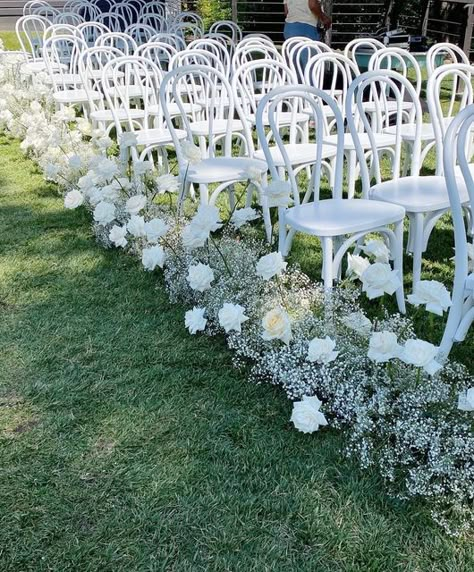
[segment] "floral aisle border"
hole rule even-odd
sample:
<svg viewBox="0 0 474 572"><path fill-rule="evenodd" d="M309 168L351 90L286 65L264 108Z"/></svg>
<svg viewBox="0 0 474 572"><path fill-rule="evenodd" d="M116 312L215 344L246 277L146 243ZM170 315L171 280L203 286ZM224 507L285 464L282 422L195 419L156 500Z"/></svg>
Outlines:
<svg viewBox="0 0 474 572"><path fill-rule="evenodd" d="M374 467L389 486L391 494L400 499L425 499L435 520L450 534L461 534L474 526L474 387L465 367L453 362L437 363L437 347L416 337L409 319L398 314L386 315L371 323L359 306L360 289L353 286L336 289L330 296L296 267L287 264L278 253L270 252L258 230L259 212L253 208L236 209L223 221L216 207L188 205L185 215L177 212L174 197L184 182L169 173L159 174L150 161L124 163L119 160L136 141L133 134L127 134L117 143L70 108L54 111L46 76L38 73L31 88L20 74L18 58L5 52L0 55L0 131L21 141L21 148L64 193L64 208L86 207L92 214L94 235L102 246L122 248L140 259L145 270L162 269L169 300L186 308L185 325L190 334L225 335L236 367L244 368L253 382L279 385L294 402L291 420L299 431L311 433L326 425L347 430L346 453L358 461L363 468ZM349 276L361 280L363 290L370 299L393 293L400 280L389 265L390 254L383 241L371 239L361 248L366 256L349 255ZM438 282L424 281L408 300L440 316L451 305L448 291ZM273 182L266 190L270 206L287 204L290 192L283 182ZM199 152L190 141L182 149L190 162L201 160Z"/></svg>

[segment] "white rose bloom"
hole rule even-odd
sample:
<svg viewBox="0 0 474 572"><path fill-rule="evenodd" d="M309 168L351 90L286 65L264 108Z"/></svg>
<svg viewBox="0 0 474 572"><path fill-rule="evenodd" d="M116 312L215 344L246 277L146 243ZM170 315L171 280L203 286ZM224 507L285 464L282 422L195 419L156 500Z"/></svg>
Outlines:
<svg viewBox="0 0 474 572"><path fill-rule="evenodd" d="M101 225L106 225L113 221L115 217L116 211L115 206L111 203L102 201L97 204L94 210L93 217L96 222Z"/></svg>
<svg viewBox="0 0 474 572"><path fill-rule="evenodd" d="M69 157L68 162L69 166L74 170L78 170L81 169L82 165L82 160L80 156L76 154Z"/></svg>
<svg viewBox="0 0 474 572"><path fill-rule="evenodd" d="M444 285L437 281L431 280L430 281L424 280L415 284L414 293L408 296L408 301L415 306L426 305L426 310L440 316L451 306L451 298L448 291Z"/></svg>
<svg viewBox="0 0 474 572"><path fill-rule="evenodd" d="M104 158L95 166L94 171L97 177L100 181L104 180L105 181L109 181L115 177L119 172L118 166L114 161L110 159Z"/></svg>
<svg viewBox="0 0 474 572"><path fill-rule="evenodd" d="M363 292L366 292L368 298L373 299L384 295L384 293L391 295L401 286L401 282L397 272L391 269L390 264L374 263L365 270L361 276Z"/></svg>
<svg viewBox="0 0 474 572"><path fill-rule="evenodd" d="M222 308L219 310L218 315L219 323L224 329L227 334L231 331L241 332L241 327L242 323L248 320L248 317L244 315L245 309L241 306L237 304L224 303Z"/></svg>
<svg viewBox="0 0 474 572"><path fill-rule="evenodd" d="M103 201L110 203L113 201L105 200L101 189L97 187L92 187L86 192L89 203L94 206Z"/></svg>
<svg viewBox="0 0 474 572"><path fill-rule="evenodd" d="M66 106L59 110L54 114L53 118L59 121L69 122L74 121L76 117L76 113L74 108L72 107L68 107Z"/></svg>
<svg viewBox="0 0 474 572"><path fill-rule="evenodd" d="M126 203L125 208L130 214L135 215L139 213L143 209L144 209L147 203L147 199L145 195L141 194L137 194L129 198Z"/></svg>
<svg viewBox="0 0 474 572"><path fill-rule="evenodd" d="M191 222L194 226L199 227L209 232L214 232L223 226L220 222L220 216L218 208L212 205L201 204L198 208L198 210L196 214L193 218Z"/></svg>
<svg viewBox="0 0 474 572"><path fill-rule="evenodd" d="M325 339L318 338L314 338L309 344L307 357L308 361L326 364L335 360L339 352L334 351L336 344L328 335Z"/></svg>
<svg viewBox="0 0 474 572"><path fill-rule="evenodd" d="M195 227L191 223L184 228L181 236L183 245L185 248L192 249L203 247L209 237L209 232L206 232L204 229Z"/></svg>
<svg viewBox="0 0 474 572"><path fill-rule="evenodd" d="M388 264L390 257L390 251L386 245L384 241L376 239L371 239L366 242L362 249L364 253L375 258L375 262L379 262L381 263Z"/></svg>
<svg viewBox="0 0 474 572"><path fill-rule="evenodd" d="M342 318L342 321L345 326L359 334L365 336L369 335L372 329L372 322L361 312L354 312Z"/></svg>
<svg viewBox="0 0 474 572"><path fill-rule="evenodd" d="M138 161L133 164L133 171L136 176L141 176L146 174L152 171L153 169L153 165L151 161Z"/></svg>
<svg viewBox="0 0 474 572"><path fill-rule="evenodd" d="M199 331L203 331L205 328L207 323L207 319L203 317L206 310L207 309L195 307L191 310L187 311L185 315L185 325L188 329L191 334L195 334Z"/></svg>
<svg viewBox="0 0 474 572"><path fill-rule="evenodd" d="M292 190L291 186L289 182L285 181L273 180L264 190L264 194L268 201L268 207L287 207L291 199L290 199Z"/></svg>
<svg viewBox="0 0 474 572"><path fill-rule="evenodd" d="M250 207L245 207L247 208L243 208L235 210L231 218L231 222L237 230L250 221L259 218L259 214L254 209Z"/></svg>
<svg viewBox="0 0 474 572"><path fill-rule="evenodd" d="M91 171L89 171L86 175L82 176L78 181L78 186L84 191L86 191L91 188L95 186L95 174Z"/></svg>
<svg viewBox="0 0 474 572"><path fill-rule="evenodd" d="M211 287L211 283L215 277L212 269L207 265L201 264L203 263L199 263L194 266L190 266L188 270L187 281L192 289L201 292L203 292Z"/></svg>
<svg viewBox="0 0 474 572"><path fill-rule="evenodd" d="M48 180L55 180L57 176L61 169L58 165L52 163L48 163L45 165L44 172L45 178Z"/></svg>
<svg viewBox="0 0 474 572"><path fill-rule="evenodd" d="M280 252L274 252L260 258L256 266L256 271L257 275L268 281L276 275L281 275L287 267L287 264L284 260Z"/></svg>
<svg viewBox="0 0 474 572"><path fill-rule="evenodd" d="M126 239L127 229L126 225L122 226L114 225L111 229L109 233L109 239L115 246L120 247L125 247L128 242Z"/></svg>
<svg viewBox="0 0 474 572"><path fill-rule="evenodd" d="M119 139L119 143L120 147L124 147L125 148L133 146L136 146L138 142L137 135L133 132L124 132L120 134Z"/></svg>
<svg viewBox="0 0 474 572"><path fill-rule="evenodd" d="M320 426L325 426L328 424L324 414L320 411L321 401L316 397L303 396L302 401L294 402L291 420L297 430L304 433L312 433L318 430Z"/></svg>
<svg viewBox="0 0 474 572"><path fill-rule="evenodd" d="M275 339L279 339L288 345L291 339L292 339L291 324L290 318L286 311L279 307L273 309L266 313L262 321L262 324L264 331L262 335L263 339L269 341Z"/></svg>
<svg viewBox="0 0 474 572"><path fill-rule="evenodd" d="M458 409L464 411L474 411L474 386L466 391L460 393L458 399Z"/></svg>
<svg viewBox="0 0 474 572"><path fill-rule="evenodd" d="M82 205L84 201L84 197L82 193L77 190L72 190L65 195L64 202L64 207L67 209L74 209Z"/></svg>
<svg viewBox="0 0 474 572"><path fill-rule="evenodd" d="M114 180L111 184L103 186L102 189L102 195L104 198L104 200L109 200L107 201L113 202L119 198L120 194L120 185L115 181Z"/></svg>
<svg viewBox="0 0 474 572"><path fill-rule="evenodd" d="M156 218L145 223L144 229L148 241L153 243L156 242L163 236L167 233L169 227L163 220Z"/></svg>
<svg viewBox="0 0 474 572"><path fill-rule="evenodd" d="M370 261L362 256L349 254L347 255L348 262L347 275L351 277L351 279L359 278L360 279L365 270L370 266Z"/></svg>
<svg viewBox="0 0 474 572"><path fill-rule="evenodd" d="M435 358L438 356L438 348L431 343L421 340L415 339L411 339L406 342L400 357L405 363L424 369L429 375L433 375L441 369L442 369L442 365L437 362Z"/></svg>
<svg viewBox="0 0 474 572"><path fill-rule="evenodd" d="M248 167L247 171L248 179L253 182L259 183L261 181L262 175L263 174L261 169L252 165L252 166Z"/></svg>
<svg viewBox="0 0 474 572"><path fill-rule="evenodd" d="M36 100L33 100L30 104L30 110L34 113L39 113L42 111L42 107L40 103Z"/></svg>
<svg viewBox="0 0 474 572"><path fill-rule="evenodd" d="M132 215L127 225L128 230L132 236L137 237L141 237L145 236L145 222L143 217L136 215Z"/></svg>
<svg viewBox="0 0 474 572"><path fill-rule="evenodd" d="M77 121L77 126L82 135L91 137L92 132L92 125L87 119L83 118L79 118Z"/></svg>
<svg viewBox="0 0 474 572"><path fill-rule="evenodd" d="M165 174L158 177L155 181L157 190L158 190L159 194L163 194L167 192L172 193L176 193L179 189L179 179L175 176L171 174Z"/></svg>
<svg viewBox="0 0 474 572"><path fill-rule="evenodd" d="M389 361L394 358L400 357L402 349L398 342L396 334L386 331L374 332L370 338L369 345L368 358L378 363L384 363Z"/></svg>
<svg viewBox="0 0 474 572"><path fill-rule="evenodd" d="M163 249L160 245L156 245L151 247L143 249L142 254L142 263L146 271L152 271L158 266L161 268L163 268L165 261L165 253Z"/></svg>
<svg viewBox="0 0 474 572"><path fill-rule="evenodd" d="M184 141L181 145L181 151L185 160L192 164L198 164L202 159L202 154L200 149L191 141Z"/></svg>

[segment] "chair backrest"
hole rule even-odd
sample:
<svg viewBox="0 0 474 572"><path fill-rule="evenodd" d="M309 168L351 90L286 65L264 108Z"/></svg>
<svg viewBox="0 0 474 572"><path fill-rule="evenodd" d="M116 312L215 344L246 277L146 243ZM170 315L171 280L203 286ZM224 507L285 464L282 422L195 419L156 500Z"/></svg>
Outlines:
<svg viewBox="0 0 474 572"><path fill-rule="evenodd" d="M422 110L418 95L408 79L392 70L378 70L366 72L354 79L348 90L346 99L345 110L346 119L355 147L360 166L362 182L362 193L364 198L368 198L372 176L378 183L382 182L382 168L381 159L383 154L377 142L377 136L389 127L394 128L394 142L385 150L391 157L392 180L397 180L401 176L403 140L402 136L405 122L415 126L414 139L410 147L411 169L411 175L415 176L419 174L421 155L421 144ZM360 143L364 133L370 143L370 170L368 165L367 149ZM365 111L365 105L368 100L375 104L375 112L369 118ZM397 111L389 110L387 93L390 93L390 101L396 101ZM410 111L404 110L403 102L410 102Z"/></svg>
<svg viewBox="0 0 474 572"><path fill-rule="evenodd" d="M443 155L442 151L447 128L457 113L465 107L473 103L474 93L472 83L474 67L468 64L447 64L434 69L428 80L427 87L427 101L435 137L437 153L437 164L436 171L439 176L443 173Z"/></svg>
<svg viewBox="0 0 474 572"><path fill-rule="evenodd" d="M429 50L426 55L426 65L428 77L433 73L435 69L446 63L461 63L469 65L469 59L462 49L457 45L446 42L434 44ZM449 58L449 62L445 61Z"/></svg>
<svg viewBox="0 0 474 572"><path fill-rule="evenodd" d="M24 4L23 9L23 16L30 15L34 14L34 9L37 7L43 6L44 7L48 7L49 3L44 0L29 0Z"/></svg>
<svg viewBox="0 0 474 572"><path fill-rule="evenodd" d="M139 16L139 12L135 5L131 2L120 2L113 5L111 9L111 13L117 14L124 18L128 26L136 22Z"/></svg>
<svg viewBox="0 0 474 572"><path fill-rule="evenodd" d="M303 81L308 60L318 54L327 53L326 45L318 41L307 40L306 42L295 43L288 55L288 66L293 69L294 69L300 82ZM326 48L321 48L322 44Z"/></svg>
<svg viewBox="0 0 474 572"><path fill-rule="evenodd" d="M245 117L255 116L257 109L258 102L269 92L280 86L297 84L297 80L295 72L282 62L264 59L262 60L257 60L244 64L235 70L232 79L232 85L234 96L239 102L242 108L242 112Z"/></svg>
<svg viewBox="0 0 474 572"><path fill-rule="evenodd" d="M380 49L385 48L385 45L381 42L373 38L364 38L360 39L354 39L347 44L344 50L344 55L355 62L359 67L365 67L360 65L357 59L358 57L362 57L366 60L367 64L371 56Z"/></svg>
<svg viewBox="0 0 474 572"><path fill-rule="evenodd" d="M325 91L335 100L339 103L342 115L344 115L345 103L348 89L354 79L360 74L357 65L351 60L340 53L324 52L314 56L308 61L305 69L304 80L305 84Z"/></svg>
<svg viewBox="0 0 474 572"><path fill-rule="evenodd" d="M152 37L157 33L154 28L146 24L140 23L135 23L130 25L126 28L124 32L130 36L136 41L137 45L145 44L150 41Z"/></svg>
<svg viewBox="0 0 474 572"><path fill-rule="evenodd" d="M46 18L40 16L30 15L21 17L17 21L15 27L16 34L21 47L24 52L31 52L33 60L35 60L42 57L42 48L45 33L50 24Z"/></svg>
<svg viewBox="0 0 474 572"><path fill-rule="evenodd" d="M53 24L58 24L62 25L65 24L69 25L76 26L84 22L84 18L80 14L73 12L63 12L53 17Z"/></svg>
<svg viewBox="0 0 474 572"><path fill-rule="evenodd" d="M79 62L81 55L88 47L84 40L74 35L58 35L47 38L44 42L43 49L43 56L46 65L46 69L49 74L52 81L53 89L58 90L79 89L83 83L79 78L72 80L79 72Z"/></svg>
<svg viewBox="0 0 474 572"><path fill-rule="evenodd" d="M162 78L162 74L157 66L147 58L132 56L126 56L110 60L104 67L102 73L102 83L108 106L111 110L118 135L124 131L147 130L150 123L150 105L158 106L158 93ZM142 110L144 117L142 122L137 123L132 112L135 108Z"/></svg>
<svg viewBox="0 0 474 572"><path fill-rule="evenodd" d="M172 19L170 23L174 25L179 25L183 23L187 23L197 27L201 30L201 37L204 32L204 23L201 17L197 13L188 11L183 11L185 12L180 12L175 15Z"/></svg>
<svg viewBox="0 0 474 572"><path fill-rule="evenodd" d="M98 38L95 45L98 46L109 46L117 48L121 51L126 55L134 54L137 48L137 44L133 38L127 34L119 32L111 32L102 35Z"/></svg>
<svg viewBox="0 0 474 572"><path fill-rule="evenodd" d="M121 14L110 11L108 12L104 12L99 15L97 19L98 22L103 24L113 32L123 32L128 25L127 21Z"/></svg>
<svg viewBox="0 0 474 572"><path fill-rule="evenodd" d="M322 107L329 106L335 119L335 131L337 135L335 159L333 166L333 172L334 180L332 188L333 198L342 198L343 165L344 159L344 121L337 103L325 92L313 87L302 85L288 85L271 90L259 103L256 118L256 125L259 142L264 152L272 180L281 180L282 169L276 165L272 148L274 143L284 161L284 170L291 185L295 205L300 204L300 190L297 180L297 170L290 160L286 150L287 139L279 124L279 115L282 108L291 110L296 117L290 128L290 141L292 137L291 131L297 132L296 111L304 107L309 116L314 134L314 163L312 169L312 175L308 183L309 188L306 194L308 198L312 195L315 203L319 202L323 165L324 136L326 132L326 118Z"/></svg>
<svg viewBox="0 0 474 572"><path fill-rule="evenodd" d="M79 14L82 18L84 22L94 22L97 18L100 15L101 11L97 5L87 0L83 0L71 5L70 11Z"/></svg>
<svg viewBox="0 0 474 572"><path fill-rule="evenodd" d="M211 53L221 62L226 75L228 77L230 76L231 62L229 52L223 44L217 40L209 38L203 38L192 41L187 47L187 50L196 50L194 49L205 51Z"/></svg>
<svg viewBox="0 0 474 572"><path fill-rule="evenodd" d="M202 66L214 68L227 77L227 71L218 56L208 51L195 49L188 50L178 52L170 61L169 66L169 70L177 69L177 68L185 66L194 66L202 65Z"/></svg>
<svg viewBox="0 0 474 572"><path fill-rule="evenodd" d="M177 106L180 112L180 120L187 135L188 141L193 141L193 132L190 124L193 118L188 109L188 103L198 101L202 106L202 112L206 120L206 129L205 138L207 142L207 149L200 148L204 155L208 157L215 157L217 153L216 142L220 144L219 150L223 155L228 157L232 155L232 146L233 138L232 123L229 119L233 118L235 109L232 89L224 74L209 66L191 65L176 68L164 76L160 90L160 99L166 121L174 142L177 157L181 167L185 162L182 152L179 139L173 119L175 115L170 112L169 105L173 104ZM225 133L216 132L215 120L228 118L225 122L226 128Z"/></svg>
<svg viewBox="0 0 474 572"><path fill-rule="evenodd" d="M228 20L222 20L213 23L209 29L209 33L216 33L223 34L230 37L235 45L242 40L242 30L238 24L232 21Z"/></svg>
<svg viewBox="0 0 474 572"><path fill-rule="evenodd" d="M87 21L77 26L77 31L81 34L83 38L90 47L94 46L99 36L111 32L105 25L98 22L92 21Z"/></svg>
<svg viewBox="0 0 474 572"><path fill-rule="evenodd" d="M52 23L55 17L60 14L60 11L48 4L38 4L31 7L29 12L33 15L36 15L44 17Z"/></svg>
<svg viewBox="0 0 474 572"><path fill-rule="evenodd" d="M186 21L181 21L177 23L173 23L168 26L168 32L181 36L185 42L187 41L191 41L195 39L202 38L203 32L200 26L194 23Z"/></svg>
<svg viewBox="0 0 474 572"><path fill-rule="evenodd" d="M162 19L166 19L166 9L164 3L159 0L151 0L153 1L146 2L142 8L140 12L140 18L147 14L154 14L158 16Z"/></svg>
<svg viewBox="0 0 474 572"><path fill-rule="evenodd" d="M376 51L370 58L368 67L369 71L384 69L394 69L403 76L408 78L411 70L414 75L414 82L416 91L420 96L422 84L422 75L419 63L411 53L404 49L393 47L388 47Z"/></svg>
<svg viewBox="0 0 474 572"><path fill-rule="evenodd" d="M173 46L164 42L148 42L138 47L134 55L147 58L151 60L155 64L164 72L168 72L170 63L173 58L178 52Z"/></svg>
<svg viewBox="0 0 474 572"><path fill-rule="evenodd" d="M153 36L150 41L153 42L159 42L166 43L170 45L178 51L186 49L186 44L184 40L181 36L174 34L168 33L162 32L164 33L159 33Z"/></svg>
<svg viewBox="0 0 474 572"><path fill-rule="evenodd" d="M243 65L250 62L260 60L273 60L284 63L283 58L275 46L259 42L242 42L237 46L233 55L231 68L234 71Z"/></svg>
<svg viewBox="0 0 474 572"><path fill-rule="evenodd" d="M150 27L154 30L154 34L161 32L166 32L168 28L167 20L160 14L155 12L146 12L141 14L138 20L139 23L146 25Z"/></svg>

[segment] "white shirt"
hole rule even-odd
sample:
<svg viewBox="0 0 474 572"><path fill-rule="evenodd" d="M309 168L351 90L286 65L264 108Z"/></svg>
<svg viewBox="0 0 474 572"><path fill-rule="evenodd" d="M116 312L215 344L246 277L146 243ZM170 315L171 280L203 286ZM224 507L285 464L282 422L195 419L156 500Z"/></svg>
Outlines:
<svg viewBox="0 0 474 572"><path fill-rule="evenodd" d="M286 22L291 23L303 23L311 25L317 27L319 22L318 18L313 14L309 8L308 4L308 0L284 0L284 2L287 6L288 10L288 13L286 18Z"/></svg>

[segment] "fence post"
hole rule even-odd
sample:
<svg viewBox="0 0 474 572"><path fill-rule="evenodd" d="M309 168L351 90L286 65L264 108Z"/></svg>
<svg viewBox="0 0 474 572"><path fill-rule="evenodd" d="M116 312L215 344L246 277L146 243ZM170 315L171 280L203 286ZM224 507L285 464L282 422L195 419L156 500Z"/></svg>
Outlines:
<svg viewBox="0 0 474 572"><path fill-rule="evenodd" d="M232 21L236 23L238 23L238 0L231 0L231 11Z"/></svg>
<svg viewBox="0 0 474 572"><path fill-rule="evenodd" d="M466 54L468 58L470 57L472 36L473 35L474 17L474 4L470 4L465 7L468 11L468 17L465 34L464 42L463 46L463 50Z"/></svg>

